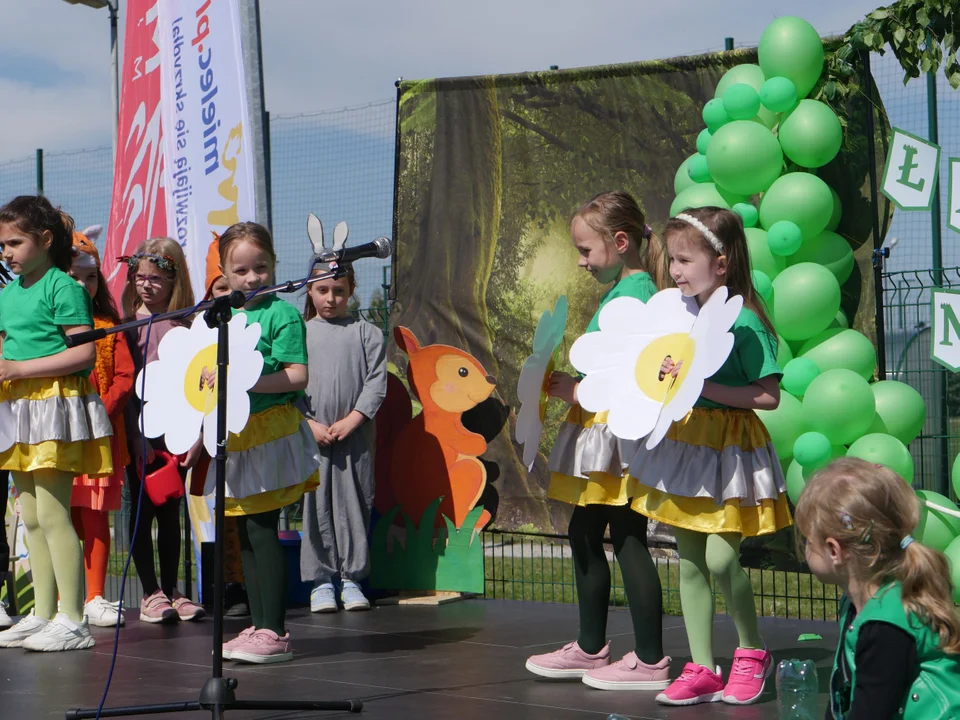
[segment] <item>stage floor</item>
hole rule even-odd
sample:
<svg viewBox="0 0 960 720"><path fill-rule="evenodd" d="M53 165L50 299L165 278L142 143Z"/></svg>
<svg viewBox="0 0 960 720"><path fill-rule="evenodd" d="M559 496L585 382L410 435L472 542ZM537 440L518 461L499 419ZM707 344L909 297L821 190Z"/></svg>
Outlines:
<svg viewBox="0 0 960 720"><path fill-rule="evenodd" d="M605 718L613 712L629 718L685 720L699 718L775 719L777 715L773 677L759 705L741 707L712 704L682 709L657 706L653 693L597 691L579 683L539 680L523 669L528 655L549 650L576 637L577 606L476 599L435 607L383 607L370 612L312 615L303 608L287 616L294 643L295 661L281 665L256 666L225 663L225 675L239 679L237 699L358 699L364 702L364 714L352 717L478 720ZM107 705L114 706L194 700L209 674L210 619L170 627L141 624L132 610L121 636L118 658ZM45 654L0 648L0 718L7 720L61 719L68 708L97 706L109 670L113 640L112 630L93 628L98 643L91 651ZM837 638L835 623L763 618L760 627L777 660L788 658L814 659L818 665L823 709L828 675ZM680 673L688 653L681 617L664 617L664 640L667 653L673 657L673 677ZM611 610L609 630L616 658L631 648L630 618L625 610ZM734 626L727 616L717 616L717 644L725 674L736 641ZM351 717L344 713L236 712L228 713L230 718ZM800 633L820 633L822 641L798 643ZM244 627L243 620L230 620L226 625L233 635ZM182 713L178 717L210 717L210 713Z"/></svg>

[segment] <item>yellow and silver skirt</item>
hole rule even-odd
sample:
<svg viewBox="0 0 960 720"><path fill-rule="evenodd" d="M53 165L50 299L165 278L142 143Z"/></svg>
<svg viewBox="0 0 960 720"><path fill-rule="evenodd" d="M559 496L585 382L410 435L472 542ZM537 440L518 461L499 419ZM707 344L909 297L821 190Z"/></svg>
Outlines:
<svg viewBox="0 0 960 720"><path fill-rule="evenodd" d="M310 428L300 411L290 404L283 404L251 415L245 428L238 434L229 435L227 445L225 512L226 516L241 516L257 514L281 508L298 500L305 493L319 486L320 453ZM212 462L205 480L204 494L212 494L215 488L215 474Z"/></svg>
<svg viewBox="0 0 960 720"><path fill-rule="evenodd" d="M0 397L3 434L14 443L0 454L0 470L28 473L40 470L57 470L70 474L70 483L77 474L95 478L110 476L114 471L110 440L113 433L112 425L102 401L87 376L71 376L8 381L0 382Z"/></svg>
<svg viewBox="0 0 960 720"><path fill-rule="evenodd" d="M672 526L705 533L736 533L747 537L771 534L792 524L786 496L784 476L769 435L757 415L751 410L694 408L683 420L673 423L663 441L650 451L641 446L631 463L629 473L637 481L631 508L647 517Z"/></svg>
<svg viewBox="0 0 960 720"><path fill-rule="evenodd" d="M551 472L548 498L580 506L595 504L621 506L629 503L638 483L626 472L641 442L622 440L613 435L606 425L607 412L591 413L584 410L577 404L570 409L565 422L559 431L548 461L548 467Z"/></svg>

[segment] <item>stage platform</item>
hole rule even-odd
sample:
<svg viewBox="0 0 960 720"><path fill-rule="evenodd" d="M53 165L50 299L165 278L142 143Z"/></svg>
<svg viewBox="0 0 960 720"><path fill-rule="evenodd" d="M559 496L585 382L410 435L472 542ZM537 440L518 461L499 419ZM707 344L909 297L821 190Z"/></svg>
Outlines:
<svg viewBox="0 0 960 720"><path fill-rule="evenodd" d="M523 668L530 654L547 651L576 637L577 606L475 599L434 607L389 606L362 613L312 615L304 608L287 615L295 653L294 662L271 666L225 664L226 675L239 679L238 699L362 699L364 714L231 712L228 718L357 717L396 720L484 720L605 718L612 713L638 719L738 718L744 720L775 720L777 716L773 678L760 703L746 708L716 704L670 709L655 704L654 693L597 691L577 682L557 682L537 679ZM139 623L136 610L128 613L108 701L113 706L194 700L209 674L211 619L167 627ZM0 648L0 719L29 720L63 718L67 708L97 706L108 673L113 642L113 630L93 628L98 643L91 651L45 654ZM822 708L838 632L835 623L762 618L761 629L777 660L788 658L814 659L818 664ZM673 657L673 676L677 676L689 657L681 617L664 617L665 651ZM625 610L611 610L609 632L616 658L631 648L630 618ZM717 643L725 673L728 669L736 635L730 618L717 616ZM818 633L824 640L798 643L800 633ZM244 627L242 619L227 622L231 636ZM210 713L183 713L175 717L210 717Z"/></svg>

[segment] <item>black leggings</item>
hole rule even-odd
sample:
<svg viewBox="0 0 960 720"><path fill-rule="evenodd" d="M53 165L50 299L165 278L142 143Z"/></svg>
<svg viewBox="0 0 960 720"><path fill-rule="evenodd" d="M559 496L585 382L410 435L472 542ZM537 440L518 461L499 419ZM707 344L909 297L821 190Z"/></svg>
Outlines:
<svg viewBox="0 0 960 720"><path fill-rule="evenodd" d="M619 563L634 628L636 653L641 662L654 665L664 657L662 643L662 600L659 574L647 547L647 518L625 506L588 505L574 509L569 525L568 534L573 555L580 613L580 630L578 642L583 652L597 654L606 644L606 629L611 583L610 570L603 542L605 531L608 525L615 555Z"/></svg>
<svg viewBox="0 0 960 720"><path fill-rule="evenodd" d="M281 510L277 509L262 513L237 517L243 572L254 628L272 630L281 636L285 635L284 625L287 581L286 557L278 536L278 523Z"/></svg>
<svg viewBox="0 0 960 720"><path fill-rule="evenodd" d="M169 598L177 587L182 541L180 515L181 499L172 499L160 506L154 505L149 496L144 496L140 513L139 525L135 537L134 532L137 521L137 509L141 487L139 476L139 465L135 464L128 467L127 472L131 502L129 528L132 555L145 597L151 595L159 589ZM159 558L160 580L158 584L154 561L154 548L152 529L154 518L157 522L157 554Z"/></svg>

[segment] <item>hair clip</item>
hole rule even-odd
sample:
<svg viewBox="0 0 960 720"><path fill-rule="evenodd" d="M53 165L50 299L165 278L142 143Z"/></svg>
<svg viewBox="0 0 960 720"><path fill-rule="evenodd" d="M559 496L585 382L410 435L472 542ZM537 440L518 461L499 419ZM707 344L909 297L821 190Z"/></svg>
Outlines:
<svg viewBox="0 0 960 720"><path fill-rule="evenodd" d="M874 521L870 520L867 525L865 529L861 535L859 541L862 544L867 544L871 541L872 530L874 526Z"/></svg>
<svg viewBox="0 0 960 720"><path fill-rule="evenodd" d="M646 239L650 238L653 232L651 227L647 224L644 224L641 234L642 238Z"/></svg>
<svg viewBox="0 0 960 720"><path fill-rule="evenodd" d="M840 512L840 520L842 525L845 529L849 531L853 531L854 527L852 519L850 515L846 511L842 510Z"/></svg>
<svg viewBox="0 0 960 720"><path fill-rule="evenodd" d="M149 253L139 252L132 255L125 255L117 258L117 262L122 262L127 264L130 270L135 270L142 260L148 260L157 265L160 269L170 272L176 272L177 268L176 262L171 256L154 253Z"/></svg>

